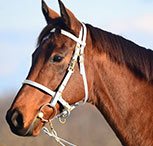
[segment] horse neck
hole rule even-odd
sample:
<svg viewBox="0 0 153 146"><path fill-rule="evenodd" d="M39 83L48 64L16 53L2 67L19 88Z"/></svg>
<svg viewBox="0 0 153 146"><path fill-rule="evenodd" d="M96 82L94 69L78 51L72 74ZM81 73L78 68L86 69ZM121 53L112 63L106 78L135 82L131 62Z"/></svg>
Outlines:
<svg viewBox="0 0 153 146"><path fill-rule="evenodd" d="M138 78L136 78L134 74L130 72L125 65L120 65L110 60L108 56L104 53L98 54L96 55L92 55L93 63L91 68L93 69L94 73L94 78L91 96L90 98L92 103L95 105L104 116L122 143L123 145L130 146L137 146L135 145L144 146L153 146L153 105L152 107L153 99L153 86L148 84L146 81L143 81Z"/></svg>

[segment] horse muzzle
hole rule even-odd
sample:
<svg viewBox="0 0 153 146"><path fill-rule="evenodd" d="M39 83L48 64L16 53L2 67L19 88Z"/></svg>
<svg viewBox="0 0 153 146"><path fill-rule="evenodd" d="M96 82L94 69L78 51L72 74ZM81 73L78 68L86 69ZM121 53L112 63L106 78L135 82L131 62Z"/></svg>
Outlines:
<svg viewBox="0 0 153 146"><path fill-rule="evenodd" d="M13 110L8 110L7 114L6 115L6 120L10 127L11 131L15 134L19 136L36 136L38 135L40 130L44 123L42 123L40 119L36 116L30 125L31 126L24 127L24 119L22 114L19 110L15 109Z"/></svg>

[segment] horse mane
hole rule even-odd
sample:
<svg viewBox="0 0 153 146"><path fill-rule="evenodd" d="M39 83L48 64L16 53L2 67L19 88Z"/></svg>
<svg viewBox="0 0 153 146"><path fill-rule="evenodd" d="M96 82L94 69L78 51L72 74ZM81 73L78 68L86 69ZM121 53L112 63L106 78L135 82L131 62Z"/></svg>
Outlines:
<svg viewBox="0 0 153 146"><path fill-rule="evenodd" d="M90 32L94 47L98 49L99 52L104 52L109 56L112 61L117 63L119 64L126 65L136 76L144 79L148 81L149 82L153 83L153 51L140 46L118 35L113 34L87 24L87 27Z"/></svg>

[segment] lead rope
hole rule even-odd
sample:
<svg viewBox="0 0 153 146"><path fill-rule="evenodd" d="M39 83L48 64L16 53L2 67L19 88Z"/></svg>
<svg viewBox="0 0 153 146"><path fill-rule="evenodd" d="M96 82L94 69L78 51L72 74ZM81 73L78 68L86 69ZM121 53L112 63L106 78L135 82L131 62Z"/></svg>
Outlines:
<svg viewBox="0 0 153 146"><path fill-rule="evenodd" d="M52 122L51 124L51 120L49 123L50 131L47 127L43 127L43 129L42 129L44 133L48 135L50 137L54 138L56 142L60 144L62 146L67 146L65 144L69 145L70 146L78 146L74 144L72 144L72 143L67 141L62 138L60 138L57 134L57 133L53 127Z"/></svg>

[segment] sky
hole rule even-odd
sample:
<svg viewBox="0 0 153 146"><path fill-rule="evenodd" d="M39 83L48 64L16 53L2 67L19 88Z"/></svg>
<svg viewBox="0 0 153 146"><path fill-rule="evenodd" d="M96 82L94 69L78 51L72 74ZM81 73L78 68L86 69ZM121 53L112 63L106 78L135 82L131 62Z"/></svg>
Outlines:
<svg viewBox="0 0 153 146"><path fill-rule="evenodd" d="M7 0L3 1L1 0L0 3L0 67L0 99L6 93L8 94L13 92L17 92L21 86L23 81L26 77L28 73L29 69L31 65L31 55L35 48L38 35L46 24L43 16L41 10L41 0L12 0L14 1ZM147 48L153 49L153 0L106 0L108 1L100 0L89 1L85 0L63 0L64 5L71 10L80 21L91 24L98 27L102 29L113 33L118 34L138 44ZM46 0L46 3L53 9L59 12L57 0Z"/></svg>

